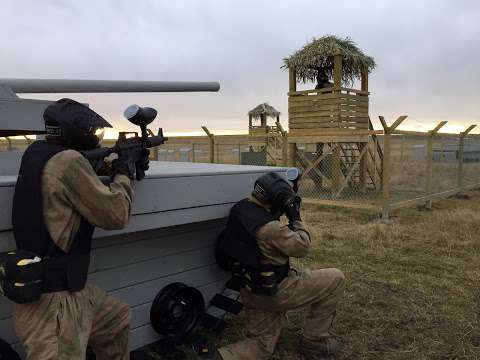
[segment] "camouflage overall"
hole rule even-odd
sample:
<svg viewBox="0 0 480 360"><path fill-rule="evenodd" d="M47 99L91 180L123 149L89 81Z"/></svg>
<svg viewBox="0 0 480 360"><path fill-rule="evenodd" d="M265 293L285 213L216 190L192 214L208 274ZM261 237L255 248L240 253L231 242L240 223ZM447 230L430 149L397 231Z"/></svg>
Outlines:
<svg viewBox="0 0 480 360"><path fill-rule="evenodd" d="M128 305L119 301L94 285L87 285L82 291L71 293L65 291L47 294L43 294L38 302L27 304L15 304L13 316L16 334L25 347L28 360L47 360L51 359L68 360L85 360L87 343L92 346L99 360L114 359L129 360L129 341L131 312ZM57 154L48 161L43 171L42 189L45 223L54 242L65 251L69 250L82 216L94 225L106 229L120 229L126 226L129 220L133 193L128 177L118 174L109 186L103 185L86 159L79 153L73 150L67 150Z"/></svg>
<svg viewBox="0 0 480 360"><path fill-rule="evenodd" d="M329 331L335 312L337 304L343 294L345 277L340 270L332 268L298 272L292 270L287 278L280 284L278 293L274 296L257 295L245 289L241 290L241 298L245 308L245 313L247 320L246 339L218 349L224 360L245 359L243 360L267 359L272 355L282 328L282 321L287 311L305 308L309 309L304 327L303 338L308 341L316 342L330 336ZM311 242L310 234L301 221L294 222L293 231L278 221L272 221L261 227L257 233L257 240L266 264L286 264L290 257L300 258L307 256Z"/></svg>

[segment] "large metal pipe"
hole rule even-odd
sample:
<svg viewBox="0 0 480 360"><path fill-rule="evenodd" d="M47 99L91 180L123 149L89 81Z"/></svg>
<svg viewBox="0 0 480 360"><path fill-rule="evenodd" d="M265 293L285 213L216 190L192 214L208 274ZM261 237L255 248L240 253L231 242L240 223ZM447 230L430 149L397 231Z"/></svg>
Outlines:
<svg viewBox="0 0 480 360"><path fill-rule="evenodd" d="M193 92L210 91L215 92L219 90L220 86L218 82L201 82L179 81L134 81L112 80L80 80L58 79L0 79L0 86L3 85L11 89L16 93L101 93L108 92L112 93L119 92Z"/></svg>

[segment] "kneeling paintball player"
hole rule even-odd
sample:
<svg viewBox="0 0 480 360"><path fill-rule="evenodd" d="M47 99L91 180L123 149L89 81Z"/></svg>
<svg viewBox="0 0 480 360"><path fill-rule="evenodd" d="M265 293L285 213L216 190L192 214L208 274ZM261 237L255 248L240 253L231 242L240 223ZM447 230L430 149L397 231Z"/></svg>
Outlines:
<svg viewBox="0 0 480 360"><path fill-rule="evenodd" d="M13 317L16 334L24 346L29 360L68 359L85 360L87 344L91 345L98 359L129 359L129 342L131 313L128 305L107 294L97 286L86 284L93 230L95 226L107 229L120 229L125 227L129 220L133 196L130 180L133 176L125 158L121 156L112 162L113 180L108 186L103 184L88 161L80 152L98 147L101 140L101 129L112 126L99 115L87 107L71 99L62 99L49 105L44 112L46 131L46 140L33 142L23 155L13 202L13 229L19 257L21 252L35 255L29 262L42 261L41 296L31 303L20 297L14 307ZM148 168L148 153L140 165L144 171Z"/></svg>
<svg viewBox="0 0 480 360"><path fill-rule="evenodd" d="M302 258L308 254L311 243L310 233L301 221L300 208L301 200L293 190L291 184L280 175L272 172L261 176L255 183L252 196L237 203L231 210L226 228L219 240L217 248L217 258L222 266L230 269L241 285L241 299L245 309L247 324L246 339L219 349L212 354L214 359L267 359L272 355L282 327L282 321L287 311L308 307L308 311L299 350L307 358L314 358L335 353L338 347L337 341L330 331L338 301L343 296L345 278L340 270L333 268L316 270L309 272L298 273L289 266L289 257ZM286 215L289 221L289 225L283 225L279 220L282 214Z"/></svg>

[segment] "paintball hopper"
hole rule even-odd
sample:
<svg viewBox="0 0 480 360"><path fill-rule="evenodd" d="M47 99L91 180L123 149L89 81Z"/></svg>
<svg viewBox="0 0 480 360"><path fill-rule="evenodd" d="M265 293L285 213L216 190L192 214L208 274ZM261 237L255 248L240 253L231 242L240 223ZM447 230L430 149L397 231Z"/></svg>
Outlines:
<svg viewBox="0 0 480 360"><path fill-rule="evenodd" d="M141 107L135 104L125 108L124 115L127 120L136 125L140 126L142 133L142 137L147 138L147 130L146 126L154 120L157 115L157 111L155 109L148 107Z"/></svg>

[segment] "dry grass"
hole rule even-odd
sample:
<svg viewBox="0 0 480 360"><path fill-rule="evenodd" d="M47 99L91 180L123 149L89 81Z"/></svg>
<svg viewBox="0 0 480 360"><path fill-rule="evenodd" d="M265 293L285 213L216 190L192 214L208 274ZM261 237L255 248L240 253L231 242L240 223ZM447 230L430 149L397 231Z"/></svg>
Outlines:
<svg viewBox="0 0 480 360"><path fill-rule="evenodd" d="M309 205L304 212L304 216L312 228L315 238L311 253L300 265L313 268L326 267L337 267L343 270L348 280L345 297L339 308L335 331L341 338L344 346L335 359L480 359L480 306L479 302L480 266L480 192L474 192L469 200L450 199L437 202L433 212L421 212L411 208L399 211L394 225L384 225L377 221L375 216L357 209L353 211ZM289 316L273 358L282 360L297 359L296 348L302 325L304 313L294 313ZM222 338L216 340L218 345L235 341L242 337L243 316L229 319L230 326Z"/></svg>

